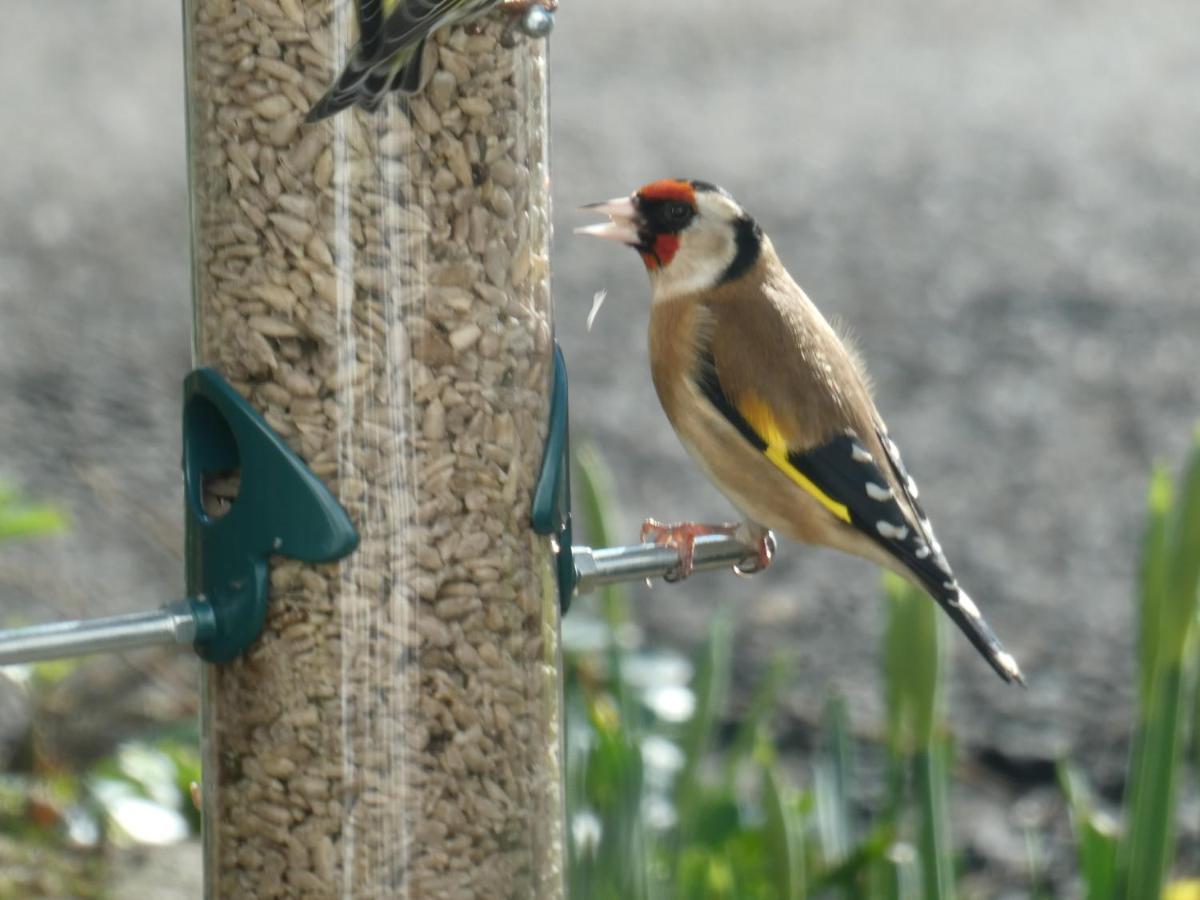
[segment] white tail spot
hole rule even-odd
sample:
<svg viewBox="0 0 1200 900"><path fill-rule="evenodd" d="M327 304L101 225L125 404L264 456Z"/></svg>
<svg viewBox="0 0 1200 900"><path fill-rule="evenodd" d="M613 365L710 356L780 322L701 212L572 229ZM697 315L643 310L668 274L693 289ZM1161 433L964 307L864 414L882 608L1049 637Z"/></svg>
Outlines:
<svg viewBox="0 0 1200 900"><path fill-rule="evenodd" d="M1019 666L1012 655L1004 651L996 653L996 660L1005 671L1013 678L1020 680L1022 676Z"/></svg>
<svg viewBox="0 0 1200 900"><path fill-rule="evenodd" d="M981 616L980 611L972 599L966 592L959 589L958 594L958 604L967 615L978 620Z"/></svg>

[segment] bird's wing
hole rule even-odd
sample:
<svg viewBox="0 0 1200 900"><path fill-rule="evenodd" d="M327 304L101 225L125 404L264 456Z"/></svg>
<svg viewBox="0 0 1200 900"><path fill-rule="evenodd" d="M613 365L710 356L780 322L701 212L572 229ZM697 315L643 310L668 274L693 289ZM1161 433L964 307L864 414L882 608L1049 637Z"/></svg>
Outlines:
<svg viewBox="0 0 1200 900"><path fill-rule="evenodd" d="M356 7L362 51L364 57L369 58L373 57L380 41L384 16L384 0L356 0Z"/></svg>
<svg viewBox="0 0 1200 900"><path fill-rule="evenodd" d="M711 346L701 347L695 380L701 394L748 442L799 487L811 495L830 514L878 546L902 565L932 596L1005 680L1021 680L1019 670L965 591L960 588L917 501L917 487L904 468L897 449L881 425L870 424L871 431L846 424L856 419L837 398L824 393L806 365L798 373L788 355L787 330L777 321L776 328L754 335L739 327L713 330ZM824 434L796 423L793 405L801 405L825 414ZM759 364L731 365L738 351L758 354ZM843 423L829 435L833 422ZM877 463L876 454L881 453L886 459ZM737 341L750 341L739 349Z"/></svg>
<svg viewBox="0 0 1200 900"><path fill-rule="evenodd" d="M380 42L373 59L377 61L385 59L398 51L411 46L452 18L459 8L470 4L469 0L399 0L394 10L387 16L383 26Z"/></svg>

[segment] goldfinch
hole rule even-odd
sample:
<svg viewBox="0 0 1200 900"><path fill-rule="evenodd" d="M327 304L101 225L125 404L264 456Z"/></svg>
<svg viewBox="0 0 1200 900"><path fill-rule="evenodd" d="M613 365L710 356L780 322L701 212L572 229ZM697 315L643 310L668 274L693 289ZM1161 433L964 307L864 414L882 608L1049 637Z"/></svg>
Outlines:
<svg viewBox="0 0 1200 900"><path fill-rule="evenodd" d="M691 547L699 533L737 533L759 547L757 557L744 568L765 568L773 548L768 528L799 542L830 546L892 569L931 595L1005 681L1024 683L1018 664L1005 650L951 570L918 499L918 489L872 400L864 367L789 274L760 226L723 190L707 182L670 179L647 184L632 195L585 207L610 219L577 231L633 246L642 257L652 285L649 354L653 382L664 411L689 454L749 521L741 525L664 525L649 519L642 536L680 549L679 578L690 573Z"/></svg>
<svg viewBox="0 0 1200 900"><path fill-rule="evenodd" d="M522 12L538 1L552 12L558 0L354 0L360 38L347 64L332 86L309 110L305 121L312 123L331 116L355 103L371 111L379 107L390 90L412 95L422 88L422 72L426 41L431 34L443 27L466 22L483 15L496 5L513 12Z"/></svg>

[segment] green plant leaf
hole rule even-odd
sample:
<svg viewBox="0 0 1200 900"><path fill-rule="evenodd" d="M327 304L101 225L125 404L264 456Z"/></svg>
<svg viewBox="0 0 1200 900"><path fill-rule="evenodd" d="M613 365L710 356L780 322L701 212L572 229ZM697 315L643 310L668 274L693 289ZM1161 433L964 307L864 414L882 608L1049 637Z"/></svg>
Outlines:
<svg viewBox="0 0 1200 900"><path fill-rule="evenodd" d="M1140 712L1128 789L1128 829L1120 846L1118 872L1123 895L1131 898L1160 897L1174 853L1174 824L1185 723L1182 710L1193 708L1195 661L1184 651L1194 630L1200 562L1200 436L1175 492L1160 470L1152 480L1141 575Z"/></svg>
<svg viewBox="0 0 1200 900"><path fill-rule="evenodd" d="M686 725L681 743L685 760L673 787L674 805L680 822L670 853L671 860L670 878L675 884L682 884L678 867L693 836L698 805L702 792L702 786L699 775L704 756L712 743L718 714L723 707L729 688L732 635L732 621L729 612L723 609L713 617L708 638L702 649L695 669L694 688L696 703L692 718Z"/></svg>
<svg viewBox="0 0 1200 900"><path fill-rule="evenodd" d="M941 622L935 605L924 593L892 573L885 573L884 588L888 604L888 620L884 636L884 669L888 722L888 743L894 753L905 755L930 742L940 712Z"/></svg>
<svg viewBox="0 0 1200 900"><path fill-rule="evenodd" d="M1173 489L1169 472L1164 467L1157 467L1152 475L1148 498L1148 511L1141 552L1140 575L1139 632L1138 636L1140 705L1143 710L1147 708L1152 680L1157 670L1169 592L1170 556L1168 546L1168 518L1171 510Z"/></svg>
<svg viewBox="0 0 1200 900"><path fill-rule="evenodd" d="M52 533L63 530L68 524L65 516L55 506L23 502L13 489L0 486L0 540L30 537Z"/></svg>
<svg viewBox="0 0 1200 900"><path fill-rule="evenodd" d="M1160 664L1151 685L1149 703L1136 739L1129 791L1128 828L1121 846L1120 867L1123 895L1131 900L1160 896L1174 849L1174 818L1178 789L1178 772L1182 740L1181 732L1184 691L1184 674L1179 665L1165 667Z"/></svg>
<svg viewBox="0 0 1200 900"><path fill-rule="evenodd" d="M1172 595L1177 598L1178 610L1175 619L1186 633L1196 618L1197 589L1200 582L1200 430L1198 430L1190 459L1184 472L1173 508L1170 539L1171 549L1170 586ZM1180 652L1184 640L1181 636Z"/></svg>
<svg viewBox="0 0 1200 900"><path fill-rule="evenodd" d="M920 835L918 847L924 886L924 896L929 900L953 900L955 889L947 800L947 790L950 743L947 739L931 742L914 756L914 781L920 812Z"/></svg>
<svg viewBox="0 0 1200 900"><path fill-rule="evenodd" d="M827 702L821 726L827 737L827 742L822 748L814 765L814 780L815 816L819 846L823 867L837 866L850 855L853 845L850 787L853 781L853 763L845 700L834 694Z"/></svg>
<svg viewBox="0 0 1200 900"><path fill-rule="evenodd" d="M724 771L723 779L727 790L732 790L738 765L752 754L756 747L762 746L767 724L777 707L779 692L791 674L792 667L787 657L781 653L773 657L767 672L757 688L733 740L725 752Z"/></svg>
<svg viewBox="0 0 1200 900"><path fill-rule="evenodd" d="M575 486L577 495L574 509L578 520L582 523L584 533L593 546L606 547L626 543L617 537L620 526L614 507L615 490L613 477L601 454L592 443L584 443L574 451L576 470ZM609 584L601 587L597 592L601 614L614 630L628 623L630 616L630 599L627 587L622 584Z"/></svg>
<svg viewBox="0 0 1200 900"><path fill-rule="evenodd" d="M1086 900L1110 900L1117 896L1117 866L1119 843L1115 825L1105 816L1095 810L1091 792L1082 773L1064 761L1058 767L1059 782L1068 802L1076 838L1080 872L1086 891Z"/></svg>
<svg viewBox="0 0 1200 900"><path fill-rule="evenodd" d="M760 788L762 805L765 817L765 841L771 867L771 878L779 900L804 900L806 895L803 822L796 804L790 801L788 789L782 775L773 763L762 766Z"/></svg>

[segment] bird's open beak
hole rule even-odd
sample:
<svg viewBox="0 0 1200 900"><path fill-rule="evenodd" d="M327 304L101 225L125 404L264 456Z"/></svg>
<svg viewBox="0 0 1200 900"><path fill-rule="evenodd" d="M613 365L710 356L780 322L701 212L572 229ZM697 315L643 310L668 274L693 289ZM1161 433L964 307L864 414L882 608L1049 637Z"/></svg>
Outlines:
<svg viewBox="0 0 1200 900"><path fill-rule="evenodd" d="M609 216L610 221L577 228L574 233L593 236L616 241L632 246L637 246L643 243L639 234L640 218L632 197L624 197L598 203L589 204L580 208L581 210Z"/></svg>

